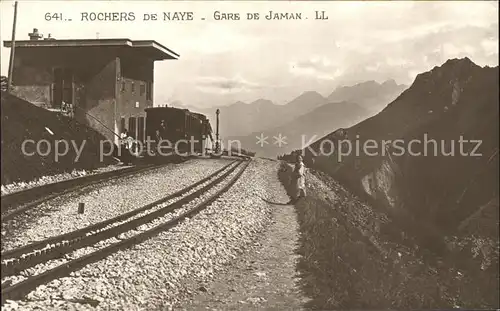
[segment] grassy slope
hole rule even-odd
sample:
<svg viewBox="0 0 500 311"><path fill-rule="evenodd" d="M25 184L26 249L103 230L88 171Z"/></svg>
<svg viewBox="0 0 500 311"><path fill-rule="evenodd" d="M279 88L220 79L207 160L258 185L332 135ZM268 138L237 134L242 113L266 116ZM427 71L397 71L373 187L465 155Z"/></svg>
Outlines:
<svg viewBox="0 0 500 311"><path fill-rule="evenodd" d="M303 256L298 267L301 278L301 288L312 300L308 306L315 309L395 308L399 309L416 308L485 308L498 307L498 255L495 251L495 245L476 237L467 235L450 237L448 244L448 252L439 257L427 250L420 247L404 234L404 223L394 221L391 216L373 208L348 192L338 183L325 174L314 171L307 176L308 188L308 197L296 205L301 234L301 238L298 252ZM283 165L278 177L287 188L290 169L287 165Z"/></svg>

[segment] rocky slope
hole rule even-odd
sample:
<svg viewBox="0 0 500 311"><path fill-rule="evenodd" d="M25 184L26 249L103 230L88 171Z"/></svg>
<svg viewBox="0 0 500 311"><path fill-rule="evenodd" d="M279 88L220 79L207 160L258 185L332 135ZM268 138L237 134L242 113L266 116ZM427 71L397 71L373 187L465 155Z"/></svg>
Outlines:
<svg viewBox="0 0 500 311"><path fill-rule="evenodd" d="M498 242L498 105L498 67L493 68L476 66L469 58L449 60L441 66L419 75L411 86L377 115L350 128L332 133L314 143L306 151L309 164L333 176L361 196L373 202L393 216L396 221L405 224L406 231L421 245L437 254L445 253L451 246L448 239L479 237L489 244ZM338 148L332 155L318 155L312 164L313 157L327 141L334 142L337 147L340 140L345 140L346 152L348 140L355 150L356 142L361 146L359 154L353 152L339 160ZM362 148L369 140L370 149ZM384 140L393 141L384 146ZM460 143L460 139L468 141Z"/></svg>

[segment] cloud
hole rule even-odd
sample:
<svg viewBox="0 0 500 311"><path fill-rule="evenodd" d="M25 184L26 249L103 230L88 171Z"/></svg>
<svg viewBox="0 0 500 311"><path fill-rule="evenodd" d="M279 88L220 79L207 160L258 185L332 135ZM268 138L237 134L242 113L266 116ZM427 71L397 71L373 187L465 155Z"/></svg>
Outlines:
<svg viewBox="0 0 500 311"><path fill-rule="evenodd" d="M412 62L408 60L401 57L387 57L386 60L387 65L392 66L399 67L403 67L407 66L412 65Z"/></svg>
<svg viewBox="0 0 500 311"><path fill-rule="evenodd" d="M232 78L222 77L218 77L215 76L211 77L199 77L196 82L197 88L200 91L206 93L225 94L229 93L246 92L257 89L262 88L259 84L247 81L240 76L236 76Z"/></svg>
<svg viewBox="0 0 500 311"><path fill-rule="evenodd" d="M108 22L92 23L79 21L78 12L89 10L107 12L116 11L116 3L107 1L43 1L29 4L33 10L26 10L20 0L16 36L26 39L34 24L44 33L51 32L58 39L80 38L85 39L95 38L95 33L100 32L100 38L113 38L128 37L139 40L153 39L180 54L179 60L155 63L155 98L172 96L188 104L218 105L222 102L250 101L263 97L278 102L288 101L303 91L312 90L328 93L337 85L355 83L370 80L383 81L394 78L398 83L410 84L416 74L429 70L444 63L449 58L467 56L479 65L498 66L498 2L432 1L361 1L299 2L295 1L259 2L198 2L128 1L125 6L128 10L136 12L137 22L117 24ZM319 22L313 20L311 14L308 20L291 22L277 21L213 21L213 10L228 12L259 12L262 16L271 10L278 12L325 10L330 19ZM139 20L142 12L194 11L194 21L146 23ZM13 1L0 1L0 36L8 41L12 32ZM56 11L75 18L70 27L59 27L53 22L45 21L42 11ZM1 47L1 73L7 73L10 50Z"/></svg>
<svg viewBox="0 0 500 311"><path fill-rule="evenodd" d="M297 76L305 76L322 80L333 80L341 75L344 72L339 67L334 65L328 58L320 57L314 57L308 60L296 61L290 62L289 67L289 72Z"/></svg>
<svg viewBox="0 0 500 311"><path fill-rule="evenodd" d="M499 47L498 38L496 40L494 39L489 39L481 41L481 45L484 51L487 56L492 55L497 55Z"/></svg>
<svg viewBox="0 0 500 311"><path fill-rule="evenodd" d="M382 63L380 62L375 62L377 63L367 65L366 67L365 65L365 69L368 71L376 71L380 70L380 69L382 65Z"/></svg>
<svg viewBox="0 0 500 311"><path fill-rule="evenodd" d="M372 53L374 49L375 48L366 42L350 40L340 40L335 43L337 48L342 49L346 51L355 51L356 53L364 55Z"/></svg>
<svg viewBox="0 0 500 311"><path fill-rule="evenodd" d="M251 36L243 34L235 28L224 25L210 23L196 34L185 38L178 43L181 47L185 48L185 52L194 53L198 56L201 54L216 54L232 52L232 53L253 48L259 45L260 40L258 36Z"/></svg>

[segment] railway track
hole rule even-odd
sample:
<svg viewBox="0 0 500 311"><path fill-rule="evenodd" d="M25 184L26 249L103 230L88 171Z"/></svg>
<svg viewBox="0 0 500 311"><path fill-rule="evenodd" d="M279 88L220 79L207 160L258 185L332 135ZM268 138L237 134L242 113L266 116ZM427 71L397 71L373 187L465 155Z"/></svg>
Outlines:
<svg viewBox="0 0 500 311"><path fill-rule="evenodd" d="M154 202L103 222L65 234L34 243L2 253L2 279L9 276L16 275L25 270L61 257L80 249L94 247L89 254L68 261L56 267L38 274L12 285L8 282L2 283L2 304L7 300L16 300L21 299L38 286L69 274L82 268L89 264L100 260L122 249L128 248L176 225L183 220L196 214L209 205L230 188L243 173L250 162L238 160L230 163L209 176L188 187ZM229 182L224 181L229 177Z"/></svg>
<svg viewBox="0 0 500 311"><path fill-rule="evenodd" d="M108 181L114 179L128 176L149 171L162 166L161 164L149 164L111 171L99 174L95 174L62 181L18 191L1 197L1 222L3 223L26 211L39 205L44 202L67 193L76 191L95 184Z"/></svg>

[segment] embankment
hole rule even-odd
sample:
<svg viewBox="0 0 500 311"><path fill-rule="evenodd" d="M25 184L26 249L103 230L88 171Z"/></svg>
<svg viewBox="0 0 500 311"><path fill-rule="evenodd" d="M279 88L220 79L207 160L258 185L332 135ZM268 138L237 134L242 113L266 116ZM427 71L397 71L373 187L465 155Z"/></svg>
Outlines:
<svg viewBox="0 0 500 311"><path fill-rule="evenodd" d="M40 108L5 92L1 92L1 115L2 129L1 133L2 171L2 185L23 181L30 181L44 176L79 170L91 170L117 162L112 157L104 156L101 162L100 155L100 141L106 139L102 135L90 128L71 119L53 112ZM56 156L56 144L61 155L65 150L66 142L68 147L67 152L63 155ZM23 141L25 143L23 152ZM37 152L37 143L39 147Z"/></svg>
<svg viewBox="0 0 500 311"><path fill-rule="evenodd" d="M301 236L298 251L302 258L298 266L301 289L311 300L307 307L314 309L407 309L498 308L498 254L496 245L474 235L465 234L446 240L447 249L438 256L433 251L423 247L409 235L405 234L406 228L412 222L395 219L392 215L372 206L350 192L332 177L311 169L307 177L308 196L296 204ZM291 167L283 162L278 175L284 186L290 191L289 182ZM472 229L479 224L475 219L467 226Z"/></svg>

